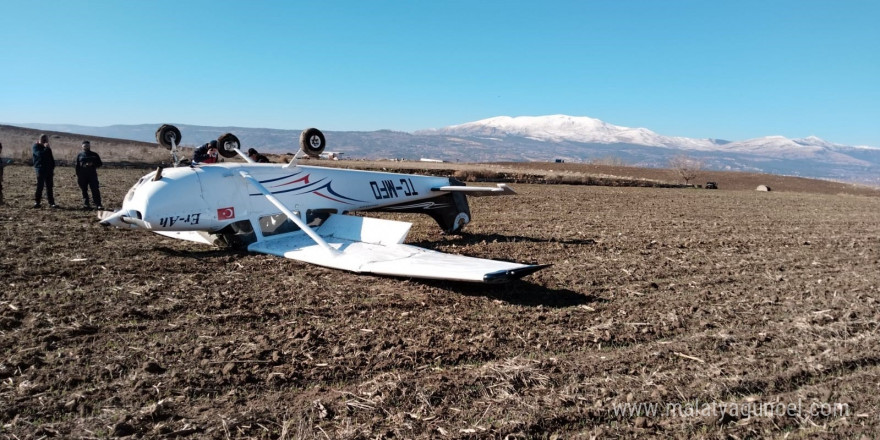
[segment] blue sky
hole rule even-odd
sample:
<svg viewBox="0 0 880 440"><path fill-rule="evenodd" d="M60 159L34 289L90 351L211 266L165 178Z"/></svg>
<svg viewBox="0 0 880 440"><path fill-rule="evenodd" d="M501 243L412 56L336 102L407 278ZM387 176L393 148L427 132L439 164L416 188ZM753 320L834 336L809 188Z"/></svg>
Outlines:
<svg viewBox="0 0 880 440"><path fill-rule="evenodd" d="M648 128L664 135L740 140L768 135L811 136L852 145L880 145L880 1L745 0L462 1L80 1L0 0L0 123L65 123L101 126L119 124L166 123L295 129L313 126L326 130L414 130L458 124L491 117L560 114L594 117L616 125Z"/></svg>

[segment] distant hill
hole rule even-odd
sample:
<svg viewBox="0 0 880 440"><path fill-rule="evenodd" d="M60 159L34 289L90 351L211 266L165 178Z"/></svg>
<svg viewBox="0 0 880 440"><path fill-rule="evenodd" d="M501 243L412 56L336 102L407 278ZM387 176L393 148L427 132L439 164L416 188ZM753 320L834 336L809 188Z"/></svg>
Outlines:
<svg viewBox="0 0 880 440"><path fill-rule="evenodd" d="M161 147L155 142L146 142L92 135L88 135L48 129L38 129L4 125L0 125L0 141L3 145L3 157L12 159L18 162L30 163L31 157L31 147L37 140L40 134L48 134L55 159L61 164L72 163L77 154L81 151L81 142L88 138L94 151L99 152L103 161L108 164L137 163L145 165L152 165L170 162L170 155L167 149Z"/></svg>
<svg viewBox="0 0 880 440"><path fill-rule="evenodd" d="M814 137L795 139L773 136L737 141L714 139L699 139L661 135L647 129L617 126L593 118L562 115L528 117L499 117L438 129L416 131L412 133L386 130L374 131L325 131L329 150L344 152L347 158L368 159L398 158L412 160L427 158L461 162L534 161L552 162L558 160L570 162L621 163L639 167L663 168L676 156L684 155L702 161L705 168L713 170L742 171L838 180L880 186L880 148L842 145ZM290 130L240 127L211 127L180 124L184 145L196 146L227 132L236 133L244 147L252 147L267 153L294 152L301 129ZM50 124L27 124L29 127L89 135L153 142L155 130L160 124L149 124L96 127Z"/></svg>
<svg viewBox="0 0 880 440"><path fill-rule="evenodd" d="M673 170L655 167L637 167L605 162L591 164L570 162L558 163L527 161L482 163L470 162L441 162L370 160L351 160L333 161L327 160L309 164L371 170L389 170L397 172L452 176L468 181L527 183L557 183L582 185L680 187L682 182ZM170 166L170 153L155 143L51 130L0 125L0 142L4 144L3 157L15 159L17 163L27 163L30 159L30 147L41 133L48 133L57 160L68 167L80 149L82 139L89 139L94 150L99 152L108 166L142 167ZM807 178L743 172L703 170L693 182L700 185L708 181L716 181L722 190L752 190L758 185L768 185L775 191L787 191L830 194L844 194L880 197L880 188ZM290 158L270 155L271 160L282 162ZM183 157L191 156L191 149L184 146ZM384 137L385 132L377 132L374 142ZM410 139L417 136L403 134L402 139Z"/></svg>

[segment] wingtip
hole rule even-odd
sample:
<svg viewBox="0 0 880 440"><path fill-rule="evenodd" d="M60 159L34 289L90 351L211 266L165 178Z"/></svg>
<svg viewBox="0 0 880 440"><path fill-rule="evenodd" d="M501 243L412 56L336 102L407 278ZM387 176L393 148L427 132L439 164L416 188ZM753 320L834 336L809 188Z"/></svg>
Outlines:
<svg viewBox="0 0 880 440"><path fill-rule="evenodd" d="M543 264L541 265L529 265L514 269L504 270L494 272L484 275L483 280L484 283L494 284L505 283L513 280L522 278L545 268L552 266L552 264Z"/></svg>

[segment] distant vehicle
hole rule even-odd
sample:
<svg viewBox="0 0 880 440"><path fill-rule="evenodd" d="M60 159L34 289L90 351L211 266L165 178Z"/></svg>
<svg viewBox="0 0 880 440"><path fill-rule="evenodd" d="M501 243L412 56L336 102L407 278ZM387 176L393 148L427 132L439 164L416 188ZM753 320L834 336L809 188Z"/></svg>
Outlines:
<svg viewBox="0 0 880 440"><path fill-rule="evenodd" d="M707 182L705 186L706 189L718 189L717 183L715 182Z"/></svg>
<svg viewBox="0 0 880 440"><path fill-rule="evenodd" d="M320 159L335 160L339 160L341 155L345 153L341 152L333 152L323 151L319 156Z"/></svg>

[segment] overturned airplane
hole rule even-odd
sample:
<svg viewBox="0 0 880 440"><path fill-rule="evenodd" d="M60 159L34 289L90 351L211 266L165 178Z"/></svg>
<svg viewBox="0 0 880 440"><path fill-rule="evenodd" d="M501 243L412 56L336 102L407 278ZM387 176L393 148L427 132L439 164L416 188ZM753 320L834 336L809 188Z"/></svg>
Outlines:
<svg viewBox="0 0 880 440"><path fill-rule="evenodd" d="M246 162L229 162L159 169L142 177L128 192L119 211L98 213L102 225L131 229L143 229L174 238L209 244L230 246L352 272L402 277L490 283L500 283L524 277L548 266L515 263L448 254L403 244L412 223L350 215L346 213L361 211L423 213L432 217L446 233L457 233L471 220L467 196L494 196L516 194L511 188L503 184L492 187L471 187L451 178L298 165L297 160L305 156L319 157L327 144L321 130L310 128L301 132L299 152L289 164L255 163L240 150L240 141L231 133L224 134L217 139L219 154L229 159L239 154ZM179 162L177 146L181 139L180 131L172 125L163 125L156 133L159 144L171 150L176 166Z"/></svg>

